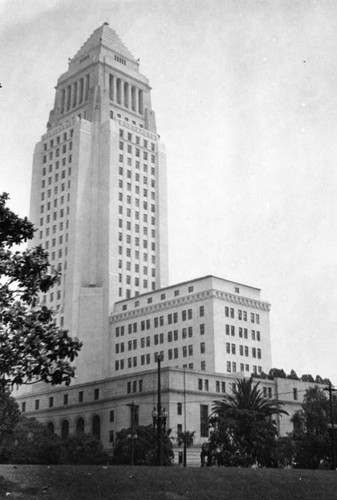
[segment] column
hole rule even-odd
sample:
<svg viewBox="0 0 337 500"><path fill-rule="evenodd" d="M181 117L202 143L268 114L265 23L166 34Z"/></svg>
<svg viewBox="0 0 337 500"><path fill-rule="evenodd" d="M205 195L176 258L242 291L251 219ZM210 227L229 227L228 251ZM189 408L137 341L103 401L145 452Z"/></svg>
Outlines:
<svg viewBox="0 0 337 500"><path fill-rule="evenodd" d="M77 91L78 83L76 82L75 81L72 85L72 108L75 108L77 105Z"/></svg>
<svg viewBox="0 0 337 500"><path fill-rule="evenodd" d="M114 79L113 75L109 74L109 100L114 100L114 83L115 77Z"/></svg>
<svg viewBox="0 0 337 500"><path fill-rule="evenodd" d="M80 105L83 101L83 95L84 85L84 81L82 77L79 82L79 89L78 104Z"/></svg>
<svg viewBox="0 0 337 500"><path fill-rule="evenodd" d="M120 82L121 82L120 85L120 89L121 101L121 105L124 106L124 83L121 79Z"/></svg>
<svg viewBox="0 0 337 500"><path fill-rule="evenodd" d="M115 76L113 79L113 99L116 103L117 101L117 79Z"/></svg>
<svg viewBox="0 0 337 500"><path fill-rule="evenodd" d="M136 105L135 96L136 90L134 86L132 86L131 89L131 109L134 111L136 111Z"/></svg>
<svg viewBox="0 0 337 500"><path fill-rule="evenodd" d="M128 98L129 96L129 90L128 88L129 86L127 82L124 82L124 107L129 108L129 102Z"/></svg>
<svg viewBox="0 0 337 500"><path fill-rule="evenodd" d="M139 106L138 94L138 90L139 89L135 88L135 112L138 112Z"/></svg>
<svg viewBox="0 0 337 500"><path fill-rule="evenodd" d="M60 109L60 113L62 114L64 113L65 103L65 89L62 89L61 92L61 96Z"/></svg>
<svg viewBox="0 0 337 500"><path fill-rule="evenodd" d="M65 110L66 112L69 111L71 102L71 87L72 86L68 85L66 91L66 108Z"/></svg>
<svg viewBox="0 0 337 500"><path fill-rule="evenodd" d="M132 107L132 99L131 90L131 86L132 85L128 84L128 106L131 111Z"/></svg>
<svg viewBox="0 0 337 500"><path fill-rule="evenodd" d="M139 90L139 113L142 114L143 114L143 91L141 90Z"/></svg>

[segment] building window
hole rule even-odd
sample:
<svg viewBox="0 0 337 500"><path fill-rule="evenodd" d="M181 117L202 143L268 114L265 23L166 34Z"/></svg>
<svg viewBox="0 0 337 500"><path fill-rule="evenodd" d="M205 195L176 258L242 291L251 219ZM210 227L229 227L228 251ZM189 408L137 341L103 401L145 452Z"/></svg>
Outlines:
<svg viewBox="0 0 337 500"><path fill-rule="evenodd" d="M21 409L22 412L25 412L26 410L26 402L22 402Z"/></svg>
<svg viewBox="0 0 337 500"><path fill-rule="evenodd" d="M83 391L80 391L78 394L78 400L80 403L83 402Z"/></svg>
<svg viewBox="0 0 337 500"><path fill-rule="evenodd" d="M201 343L200 344L200 353L203 354L205 353L205 343L203 342Z"/></svg>
<svg viewBox="0 0 337 500"><path fill-rule="evenodd" d="M177 415L182 415L182 403L178 402L177 405Z"/></svg>
<svg viewBox="0 0 337 500"><path fill-rule="evenodd" d="M49 406L50 408L53 407L54 399L53 397L49 397Z"/></svg>
<svg viewBox="0 0 337 500"><path fill-rule="evenodd" d="M39 400L35 400L35 410L39 410Z"/></svg>
<svg viewBox="0 0 337 500"><path fill-rule="evenodd" d="M200 324L200 335L204 335L205 331L205 326L204 324Z"/></svg>
<svg viewBox="0 0 337 500"><path fill-rule="evenodd" d="M201 370L204 371L206 370L206 361L201 361Z"/></svg>
<svg viewBox="0 0 337 500"><path fill-rule="evenodd" d="M203 437L208 437L208 433L209 429L208 424L208 405L200 405L200 436Z"/></svg>
<svg viewBox="0 0 337 500"><path fill-rule="evenodd" d="M294 400L298 400L298 392L297 388L293 388L293 398Z"/></svg>
<svg viewBox="0 0 337 500"><path fill-rule="evenodd" d="M97 387L94 391L94 400L98 400L99 398L99 390Z"/></svg>
<svg viewBox="0 0 337 500"><path fill-rule="evenodd" d="M198 388L199 390L203 390L203 379L198 379Z"/></svg>
<svg viewBox="0 0 337 500"><path fill-rule="evenodd" d="M204 316L204 306L200 306L199 309L199 316L202 317Z"/></svg>
<svg viewBox="0 0 337 500"><path fill-rule="evenodd" d="M68 404L68 394L64 394L63 399L63 404L66 405Z"/></svg>

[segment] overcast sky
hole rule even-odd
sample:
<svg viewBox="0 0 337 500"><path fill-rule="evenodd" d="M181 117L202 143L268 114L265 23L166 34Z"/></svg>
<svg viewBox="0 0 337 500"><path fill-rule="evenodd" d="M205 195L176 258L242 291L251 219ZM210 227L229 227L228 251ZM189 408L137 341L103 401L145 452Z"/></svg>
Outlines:
<svg viewBox="0 0 337 500"><path fill-rule="evenodd" d="M150 80L158 130L167 149L168 175L170 284L210 274L261 288L263 299L271 303L271 330L273 366L302 373L320 374L337 384L337 140L337 1L330 0L0 0L0 190L11 193L11 207L22 215L28 214L33 147L43 133L54 101L54 87L60 74L67 70L67 62L97 27L106 21L116 31L135 57L140 58L141 70Z"/></svg>

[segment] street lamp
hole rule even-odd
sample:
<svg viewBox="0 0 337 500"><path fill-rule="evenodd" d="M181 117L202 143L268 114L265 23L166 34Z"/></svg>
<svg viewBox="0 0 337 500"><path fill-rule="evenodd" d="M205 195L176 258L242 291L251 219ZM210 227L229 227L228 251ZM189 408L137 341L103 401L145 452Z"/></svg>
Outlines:
<svg viewBox="0 0 337 500"><path fill-rule="evenodd" d="M135 442L138 437L138 435L136 434L128 434L127 437L129 439L131 439L131 465L134 465L134 460L135 446Z"/></svg>
<svg viewBox="0 0 337 500"><path fill-rule="evenodd" d="M153 422L153 426L157 428L157 465L162 465L162 431L166 432L166 422L168 414L165 409L166 408L162 409L161 404L161 366L162 356L160 353L157 357L156 361L158 365L157 375L158 381L158 395L157 408L154 408L152 414Z"/></svg>
<svg viewBox="0 0 337 500"><path fill-rule="evenodd" d="M165 408L162 409L160 405L157 412L157 408L155 406L152 412L153 426L154 429L157 429L157 465L162 465L162 432L166 433L166 424L168 413Z"/></svg>
<svg viewBox="0 0 337 500"><path fill-rule="evenodd" d="M134 402L131 402L133 403L127 405L130 409L131 413L131 433L127 435L127 439L131 439L131 465L134 465L135 442L135 441L138 437L135 430L135 414L138 409L138 406L134 404Z"/></svg>
<svg viewBox="0 0 337 500"><path fill-rule="evenodd" d="M155 428L161 428L165 433L166 429L166 423L168 415L168 413L164 407L159 414L155 406L152 412L153 426Z"/></svg>

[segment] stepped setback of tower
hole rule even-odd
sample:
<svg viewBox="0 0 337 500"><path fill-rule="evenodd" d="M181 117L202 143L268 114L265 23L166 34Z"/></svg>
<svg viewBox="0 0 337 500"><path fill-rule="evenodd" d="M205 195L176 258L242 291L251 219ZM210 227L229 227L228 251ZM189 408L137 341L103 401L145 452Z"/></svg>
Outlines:
<svg viewBox="0 0 337 500"><path fill-rule="evenodd" d="M83 342L84 346L78 360L77 383L83 383L109 377L109 316L115 302L155 290L168 284L166 183L166 163L165 152L156 130L155 115L151 106L149 80L139 72L139 64L114 31L106 23L95 31L69 62L68 70L58 78L54 106L50 114L46 132L36 146L34 153L30 217L37 229L32 245L40 244L48 250L51 265L62 273L61 281L43 299L48 305L56 310L60 324Z"/></svg>

